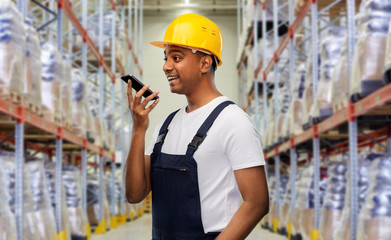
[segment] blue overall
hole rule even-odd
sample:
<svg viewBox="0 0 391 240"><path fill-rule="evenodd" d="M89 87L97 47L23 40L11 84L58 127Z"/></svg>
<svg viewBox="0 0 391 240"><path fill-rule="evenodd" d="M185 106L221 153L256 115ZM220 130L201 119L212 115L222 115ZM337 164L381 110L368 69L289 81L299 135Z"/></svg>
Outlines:
<svg viewBox="0 0 391 240"><path fill-rule="evenodd" d="M151 156L151 179L152 201L152 220L153 218L152 237L153 240L205 240L214 239L218 236L219 232L204 233L204 230L201 217L201 209L197 169L197 163L193 157L194 153L205 138L207 132L214 122L217 117L224 108L234 102L226 101L216 107L201 126L188 147L185 155L174 155L162 153L161 149L168 131L168 127L173 118L178 111L171 113L165 121L161 128Z"/></svg>

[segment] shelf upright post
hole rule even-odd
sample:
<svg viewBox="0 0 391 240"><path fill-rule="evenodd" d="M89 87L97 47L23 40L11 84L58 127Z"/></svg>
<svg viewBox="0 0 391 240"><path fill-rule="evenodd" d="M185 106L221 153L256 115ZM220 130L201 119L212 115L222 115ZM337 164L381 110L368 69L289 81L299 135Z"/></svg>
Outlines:
<svg viewBox="0 0 391 240"><path fill-rule="evenodd" d="M82 161L81 164L82 184L82 196L81 202L82 210L86 215L87 217L87 141L85 138L83 141L83 145L81 153L82 153L81 156Z"/></svg>
<svg viewBox="0 0 391 240"><path fill-rule="evenodd" d="M274 59L275 63L274 68L274 112L275 122L279 121L278 120L279 102L280 95L279 97L279 90L278 57L276 53L279 45L278 34L278 0L273 0L273 17L274 49L275 50L274 55ZM275 198L276 212L276 216L273 220L273 231L277 233L278 223L278 219L280 207L280 158L279 153L277 147L274 159L275 159ZM278 142L278 136L276 141L276 139L273 140ZM279 128L276 125L275 129Z"/></svg>
<svg viewBox="0 0 391 240"><path fill-rule="evenodd" d="M58 132L56 142L56 176L55 189L56 187L55 200L56 204L55 208L56 214L57 234L63 234L62 213L62 155L62 146L63 142L62 131L62 127L58 127ZM58 50L60 54L62 54L63 46L62 48L63 42L63 35L62 37L63 31L63 0L58 0L57 21L57 36Z"/></svg>
<svg viewBox="0 0 391 240"><path fill-rule="evenodd" d="M104 125L105 121L103 116L104 106L104 77L103 73L104 51L103 38L104 32L103 34L104 26L104 0L99 0L99 27L98 25L99 31L99 51L100 55L99 68L98 72L99 76L99 118L102 125ZM102 192L104 187L103 184L103 177L104 173L103 169L104 159L103 154L103 150L101 147L99 157L99 173L98 171L99 179L99 189L100 187L99 196L99 225L104 220L103 213L103 194ZM103 228L103 233L105 230Z"/></svg>
<svg viewBox="0 0 391 240"><path fill-rule="evenodd" d="M29 2L29 0L17 0L17 5L18 11L19 11L23 18L24 20L27 16Z"/></svg>
<svg viewBox="0 0 391 240"><path fill-rule="evenodd" d="M244 70L246 69L246 65L244 62L242 65L242 69L241 73L243 86L242 89L242 96L243 106L246 106L247 99L246 98L246 90L247 82L248 80Z"/></svg>
<svg viewBox="0 0 391 240"><path fill-rule="evenodd" d="M103 167L105 159L103 155L103 152L102 149L99 155L99 178L98 176L99 186L100 190L98 195L99 207L99 212L98 216L99 220L99 225L104 220L103 209L103 196L104 198L103 191L103 187L104 181L103 177L104 175L104 171ZM103 232L105 232L106 226L104 226Z"/></svg>
<svg viewBox="0 0 391 240"><path fill-rule="evenodd" d="M82 38L83 38L82 51L81 50L82 56L82 69L83 75L87 78L87 39L88 17L88 1L82 1L82 21L81 23L84 30ZM82 154L81 172L82 176L82 187L81 185L82 191L82 196L81 203L83 212L87 215L87 159L86 155L87 147L87 140L85 139L83 143ZM87 92L87 99L88 97L88 90ZM87 107L88 112L89 111L89 107Z"/></svg>
<svg viewBox="0 0 391 240"><path fill-rule="evenodd" d="M254 108L255 120L255 122L256 127L259 131L259 89L257 77L257 74L255 74L255 69L257 68L258 64L258 17L257 4L257 0L254 0L254 12L253 27L254 35L253 42L254 66L253 64L254 68L250 70L253 74L254 98L255 104Z"/></svg>
<svg viewBox="0 0 391 240"><path fill-rule="evenodd" d="M314 181L314 229L311 230L311 240L319 240L320 215L321 215L320 208L320 143L317 125L314 124L312 128L313 132L313 146L314 168L314 175L313 173ZM317 2L316 0L312 0L311 16L312 52L312 63L313 91L313 97L315 100L319 78L318 72L318 57L319 53L318 44L318 21Z"/></svg>
<svg viewBox="0 0 391 240"><path fill-rule="evenodd" d="M56 141L56 151L55 180L55 212L56 220L57 234L63 234L62 211L62 146L63 142L62 137L62 130L59 126L59 132Z"/></svg>
<svg viewBox="0 0 391 240"><path fill-rule="evenodd" d="M241 22L242 18L241 11L241 0L237 0L237 42L239 45L241 33Z"/></svg>
<svg viewBox="0 0 391 240"><path fill-rule="evenodd" d="M349 138L349 150L350 192L350 232L351 240L356 240L356 234L358 218L358 171L357 128L357 121L353 114L354 114L353 106L349 100L348 104ZM348 69L349 89L349 93L351 88L352 74L353 57L355 42L355 1L353 0L347 0L347 13L348 35Z"/></svg>
<svg viewBox="0 0 391 240"><path fill-rule="evenodd" d="M18 109L19 113L19 117L16 122L15 127L15 189L15 213L16 231L17 239L20 240L24 239L23 232L23 221L24 223L23 214L23 201L24 203L23 194L24 188L23 184L24 176L23 172L24 166L24 113L24 108L20 106ZM18 0L17 5L18 9L24 20L27 16L27 12L28 0Z"/></svg>
<svg viewBox="0 0 391 240"><path fill-rule="evenodd" d="M280 165L280 158L278 150L278 148L276 148L275 151L275 158L274 156L275 164L275 192L274 197L275 195L274 203L275 201L276 214L273 220L273 231L276 232L278 231L278 220L280 208Z"/></svg>
<svg viewBox="0 0 391 240"><path fill-rule="evenodd" d="M121 3L121 16L120 29L123 30L125 29L125 0L122 0Z"/></svg>
<svg viewBox="0 0 391 240"><path fill-rule="evenodd" d="M139 50L138 33L139 35L138 25L139 27L138 19L139 12L138 10L139 8L138 3L139 5L139 0L135 0L134 13L134 29L133 42L134 50L137 60L138 58ZM138 61L134 62L137 64ZM140 80L142 80L141 78ZM136 66L135 67L136 69Z"/></svg>
<svg viewBox="0 0 391 240"><path fill-rule="evenodd" d="M133 17L132 8L133 8L132 4L133 0L128 0L128 36L132 44L132 49L129 48L129 53L128 57L129 61L128 60L129 66L129 68L132 73L134 73L134 61L131 50L136 51L135 50L135 47L133 37L133 26L132 28L133 22Z"/></svg>
<svg viewBox="0 0 391 240"><path fill-rule="evenodd" d="M293 0L289 0L289 32L288 32L290 40L289 41L289 82L288 89L292 89L292 85L294 76L296 62L295 51L294 33L292 27L294 20L294 4ZM290 160L291 170L290 174L291 190L291 194L290 213L292 217L295 209L296 195L296 184L297 162L297 158L295 146L294 142L294 138L290 138ZM290 221L288 224L288 237L290 240L291 236L292 224Z"/></svg>
<svg viewBox="0 0 391 240"><path fill-rule="evenodd" d="M23 172L24 164L24 109L21 107L19 107L20 111L20 117L17 121L15 125L15 211L17 234L17 239L20 240L24 239L23 232L23 221L24 223L23 216L23 182L24 176Z"/></svg>
<svg viewBox="0 0 391 240"><path fill-rule="evenodd" d="M115 88L115 84L116 58L116 51L115 47L116 39L116 19L117 15L116 11L116 7L115 3L113 3L112 10L111 33L111 70L113 74L112 78L111 91L111 112L112 116L111 120L112 134L111 132L113 139L113 146L117 146L115 144L115 128L116 130L115 123L115 115L116 111L115 110L116 106L115 101L116 93ZM115 164L115 160L113 158L111 166L111 212L114 217L115 214L115 168L116 168Z"/></svg>
<svg viewBox="0 0 391 240"><path fill-rule="evenodd" d="M278 63L278 57L276 53L277 50L279 46L278 33L278 24L279 26L278 19L278 0L273 0L273 33L274 53L274 63L275 61L274 68L274 112L275 122L279 121L278 120L279 100L280 96L278 95L280 94L279 89L279 84ZM275 139L273 139L273 141L278 141Z"/></svg>
<svg viewBox="0 0 391 240"><path fill-rule="evenodd" d="M262 70L262 74L263 82L262 80L263 88L263 133L264 137L266 135L268 118L268 102L267 98L268 90L267 79L267 75L265 71L267 64L267 56L266 52L267 52L266 46L267 40L266 17L266 6L267 0L263 1L262 2L262 50L263 54L262 55L263 59ZM266 158L265 160L265 168L266 178L268 179L269 174L268 171L268 163Z"/></svg>
<svg viewBox="0 0 391 240"><path fill-rule="evenodd" d="M293 216L295 210L296 196L297 195L296 190L296 185L297 165L297 156L293 138L291 138L290 143L290 157L291 171L290 175L291 189L291 196L290 211L290 215ZM290 221L288 224L288 238L290 239L291 236L292 224Z"/></svg>
<svg viewBox="0 0 391 240"><path fill-rule="evenodd" d="M138 63L140 68L141 68L140 72L140 76L141 82L143 79L142 67L143 65L143 14L143 0L140 0L140 17L139 21L140 25L139 32L139 53L138 55L139 61Z"/></svg>
<svg viewBox="0 0 391 240"><path fill-rule="evenodd" d="M133 51L136 52L136 47L135 43L134 30L133 25L135 26L138 24L134 24L136 19L135 14L136 16L136 6L134 6L134 10L132 13L132 8L133 8L132 4L133 0L129 0L128 3L129 12L128 21L128 29L129 39L132 41ZM129 56L129 65L132 73L136 72L135 71L135 60L132 56L132 54L130 51ZM132 112L128 111L128 116L129 122L128 122L129 132L130 136L132 133L132 118L131 113ZM125 155L122 159L126 159ZM133 206L132 208L132 213L133 211ZM138 0L134 1L137 2L137 1ZM134 22L133 20L134 18Z"/></svg>
<svg viewBox="0 0 391 240"><path fill-rule="evenodd" d="M123 173L124 163L124 139L125 119L124 121L125 113L125 106L124 101L120 101L120 109L121 107L120 116L121 125L120 130L121 128L120 135L120 154L118 159L121 159L121 172L120 191L120 211L121 215L125 214L124 195ZM121 29L125 30L125 1L122 1L121 16L122 14L121 23ZM122 81L120 81L121 89L121 93L120 95L122 99L126 99L127 95L124 95L125 87L125 83ZM131 17L130 13L129 11L128 17L129 18ZM125 66L126 69L129 69L128 66ZM128 1L131 2L131 0ZM128 54L131 55L131 53Z"/></svg>

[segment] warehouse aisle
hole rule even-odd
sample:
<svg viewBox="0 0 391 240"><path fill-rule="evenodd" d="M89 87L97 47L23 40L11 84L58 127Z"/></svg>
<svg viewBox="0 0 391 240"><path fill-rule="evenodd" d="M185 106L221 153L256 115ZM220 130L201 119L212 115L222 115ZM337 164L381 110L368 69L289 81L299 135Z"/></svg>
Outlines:
<svg viewBox="0 0 391 240"><path fill-rule="evenodd" d="M145 214L144 216L132 222L120 226L113 230L101 235L92 235L91 240L151 240L151 225L152 223L151 214ZM282 240L287 239L279 235L274 234L257 226L255 230L252 233L246 240Z"/></svg>

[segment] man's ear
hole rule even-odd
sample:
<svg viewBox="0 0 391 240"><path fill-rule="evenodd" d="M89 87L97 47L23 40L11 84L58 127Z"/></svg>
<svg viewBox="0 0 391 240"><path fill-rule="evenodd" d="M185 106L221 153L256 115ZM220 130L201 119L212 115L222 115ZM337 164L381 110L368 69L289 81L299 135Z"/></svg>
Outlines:
<svg viewBox="0 0 391 240"><path fill-rule="evenodd" d="M201 73L207 73L210 69L212 65L213 61L211 56L209 55L204 55L201 59Z"/></svg>

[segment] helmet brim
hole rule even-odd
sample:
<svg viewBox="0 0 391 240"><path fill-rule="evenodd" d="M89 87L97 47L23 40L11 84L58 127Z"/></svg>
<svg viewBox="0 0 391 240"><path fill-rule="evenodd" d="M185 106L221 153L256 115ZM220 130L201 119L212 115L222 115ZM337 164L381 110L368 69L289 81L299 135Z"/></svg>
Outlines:
<svg viewBox="0 0 391 240"><path fill-rule="evenodd" d="M192 46L188 46L180 44L164 41L151 41L150 44L155 46L161 48L165 49L167 45L173 45L186 48L192 48ZM217 66L218 65L219 67L222 63L222 60L219 58L214 54L213 54L218 60Z"/></svg>

